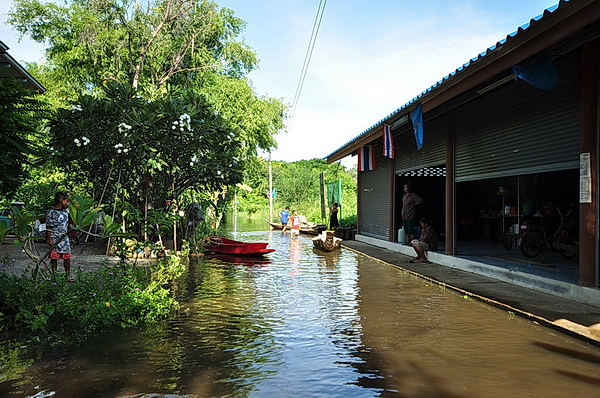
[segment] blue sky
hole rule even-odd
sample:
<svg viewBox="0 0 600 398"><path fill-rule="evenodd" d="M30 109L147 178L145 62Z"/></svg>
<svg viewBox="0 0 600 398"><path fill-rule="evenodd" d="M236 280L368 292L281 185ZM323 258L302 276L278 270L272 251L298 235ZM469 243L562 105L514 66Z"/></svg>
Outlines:
<svg viewBox="0 0 600 398"><path fill-rule="evenodd" d="M557 4L559 0L422 0L418 2L403 0L384 0L356 1L328 0L302 91L291 126L277 137L279 148L272 153L272 159L289 161L324 157L406 103L439 80L547 9ZM292 103L320 0L221 0L216 3L234 10L236 15L247 22L244 39L258 54L261 67L250 76L257 94L278 98L288 105ZM27 40L19 43L17 34L4 24L11 0L0 0L0 39L10 47L9 53L19 61L40 61L41 47ZM355 162L355 157L346 159L343 163L350 166Z"/></svg>

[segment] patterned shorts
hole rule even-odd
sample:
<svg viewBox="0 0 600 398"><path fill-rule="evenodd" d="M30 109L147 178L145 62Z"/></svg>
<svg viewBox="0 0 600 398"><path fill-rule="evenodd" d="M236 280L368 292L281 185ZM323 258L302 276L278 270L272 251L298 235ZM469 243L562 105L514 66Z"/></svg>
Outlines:
<svg viewBox="0 0 600 398"><path fill-rule="evenodd" d="M71 254L70 252L66 253L58 253L54 248L49 255L50 259L56 260L61 259L68 260L66 259L71 259Z"/></svg>

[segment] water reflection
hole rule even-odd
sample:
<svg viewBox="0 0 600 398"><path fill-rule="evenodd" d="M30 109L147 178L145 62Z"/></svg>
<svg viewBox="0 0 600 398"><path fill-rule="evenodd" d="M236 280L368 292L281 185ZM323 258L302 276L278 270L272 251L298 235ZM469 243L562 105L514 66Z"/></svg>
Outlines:
<svg viewBox="0 0 600 398"><path fill-rule="evenodd" d="M329 253L315 252L309 237L292 238L279 232L257 232L234 233L232 238L247 241L266 241L277 251L258 261L208 256L190 264L188 278L179 288L179 294L188 297L179 316L166 325L147 329L107 333L81 345L27 351L14 340L0 342L0 396L32 396L41 392L59 397L126 397L142 394L169 394L204 397L373 397L377 396L426 397L563 396L568 393L580 396L595 396L600 386L600 350L566 336L461 296L382 263L345 249Z"/></svg>

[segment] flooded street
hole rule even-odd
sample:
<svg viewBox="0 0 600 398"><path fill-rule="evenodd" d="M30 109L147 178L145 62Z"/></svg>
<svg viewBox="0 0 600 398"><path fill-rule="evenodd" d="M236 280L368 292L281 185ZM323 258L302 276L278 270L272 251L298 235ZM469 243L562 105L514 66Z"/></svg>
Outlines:
<svg viewBox="0 0 600 398"><path fill-rule="evenodd" d="M0 342L0 397L139 397L152 394L206 397L501 397L531 396L535 397L598 396L600 389L600 348L471 299L385 264L346 249L327 254L315 251L309 237L303 236L295 240L276 231L233 232L231 238L247 241L267 241L276 251L260 261L237 262L227 257L208 257L192 263L186 283L181 288L189 298L178 317L162 327L108 333L74 347L67 346L34 353L12 341Z"/></svg>

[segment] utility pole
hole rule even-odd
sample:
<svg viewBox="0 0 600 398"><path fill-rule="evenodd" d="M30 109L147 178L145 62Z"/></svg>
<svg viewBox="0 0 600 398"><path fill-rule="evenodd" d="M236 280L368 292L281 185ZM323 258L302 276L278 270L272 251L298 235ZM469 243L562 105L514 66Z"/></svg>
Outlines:
<svg viewBox="0 0 600 398"><path fill-rule="evenodd" d="M273 197L272 192L273 194L272 175L272 168L271 155L269 152L269 221L271 222L273 221L272 217L273 213Z"/></svg>

